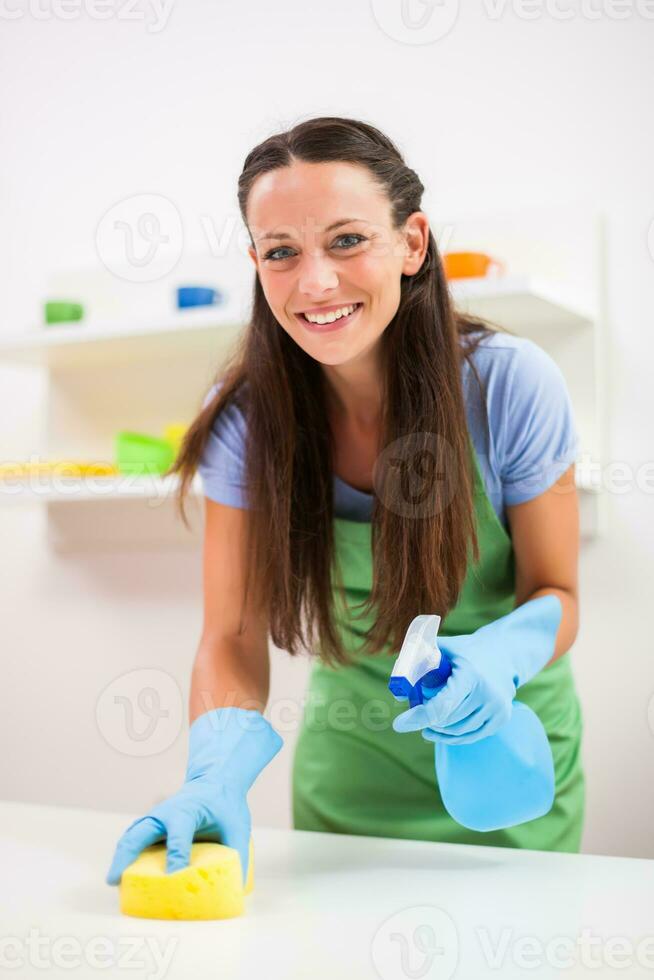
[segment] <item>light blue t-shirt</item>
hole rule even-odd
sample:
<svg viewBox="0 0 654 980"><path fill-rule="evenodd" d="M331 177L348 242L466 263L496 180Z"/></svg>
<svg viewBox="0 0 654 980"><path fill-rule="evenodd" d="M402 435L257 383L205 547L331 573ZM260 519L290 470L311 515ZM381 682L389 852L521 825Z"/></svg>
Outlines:
<svg viewBox="0 0 654 980"><path fill-rule="evenodd" d="M482 340L473 356L474 363L485 388L490 434L487 430L479 386L468 364L464 361L462 374L468 427L478 458L487 494L501 522L507 527L505 507L530 500L546 491L578 457L579 445L570 398L561 369L544 350L528 339L494 332ZM243 476L244 463L245 419L239 407L232 404L215 420L198 467L205 495L214 501L241 508L247 507ZM334 515L354 521L370 521L374 496L356 489L334 475ZM219 384L212 387L204 401L205 406L219 388Z"/></svg>

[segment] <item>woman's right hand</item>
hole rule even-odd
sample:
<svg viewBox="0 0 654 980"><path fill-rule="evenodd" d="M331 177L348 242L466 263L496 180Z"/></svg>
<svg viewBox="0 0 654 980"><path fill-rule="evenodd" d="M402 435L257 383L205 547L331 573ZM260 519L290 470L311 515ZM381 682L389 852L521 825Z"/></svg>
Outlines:
<svg viewBox="0 0 654 980"><path fill-rule="evenodd" d="M167 839L166 873L171 873L185 868L189 862L191 847L196 833L198 840L217 842L236 849L239 853L243 870L243 881L247 879L249 841L251 828L251 817L245 797L240 787L224 781L203 776L185 783L179 791L156 806L146 815L133 822L119 839L106 880L109 885L119 884L123 871L136 859L143 849L162 840Z"/></svg>
<svg viewBox="0 0 654 980"><path fill-rule="evenodd" d="M197 833L197 840L217 842L236 849L240 857L244 884L247 879L251 818L246 795L256 776L281 748L283 740L259 711L231 707L213 710L200 716L191 724L188 765L185 782L179 791L156 806L148 814L131 823L118 841L106 880L109 885L118 884L123 872L138 856L143 849L162 840L167 839L166 873L172 873L188 866L192 842Z"/></svg>

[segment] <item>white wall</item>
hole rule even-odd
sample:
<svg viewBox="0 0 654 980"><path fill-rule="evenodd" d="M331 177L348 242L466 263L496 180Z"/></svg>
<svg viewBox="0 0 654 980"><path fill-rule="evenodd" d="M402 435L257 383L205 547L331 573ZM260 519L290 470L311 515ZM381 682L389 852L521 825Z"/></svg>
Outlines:
<svg viewBox="0 0 654 980"><path fill-rule="evenodd" d="M216 4L187 0L175 4L162 31L148 30L154 20L94 20L84 11L72 19L36 19L26 3L2 8L22 11L0 31L0 85L2 153L0 332L4 335L37 323L46 282L59 270L96 262L95 231L107 208L122 198L141 193L164 194L183 217L185 249L207 251L200 217L209 215L219 230L236 212L236 181L245 155L255 142L302 117L326 114L358 116L383 128L396 140L428 189L423 208L436 220L569 204L604 209L608 226L609 384L607 399L609 459L637 467L652 460L654 259L646 238L654 213L652 105L654 23L633 7L623 21L612 18L607 0L598 19L584 17L580 0L559 5L573 13L566 21L547 11L532 21L510 9L494 18L483 3L464 7L447 35L429 44L400 43L380 28L382 4L292 3ZM201 620L201 571L199 551L72 556L52 556L44 546L44 512L38 507L0 508L2 555L2 797L106 808L137 814L177 787L187 758L184 726L172 745L151 756L131 758L106 744L95 721L98 698L113 678L140 667L166 671L176 679L184 706ZM585 547L581 557L581 632L572 653L585 713L588 804L584 851L654 857L654 648L650 623L654 545L653 496L632 486L625 494L610 493L606 536ZM0 455L12 459L36 451L43 422L41 379L0 368ZM287 734L285 746L250 794L255 822L290 823L288 777L294 736ZM307 664L275 651L271 700L302 696Z"/></svg>

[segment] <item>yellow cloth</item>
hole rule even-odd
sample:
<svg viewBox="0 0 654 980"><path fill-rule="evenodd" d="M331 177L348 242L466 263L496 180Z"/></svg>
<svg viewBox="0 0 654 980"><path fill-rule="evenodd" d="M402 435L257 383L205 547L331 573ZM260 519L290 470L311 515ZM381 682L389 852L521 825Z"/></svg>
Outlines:
<svg viewBox="0 0 654 980"><path fill-rule="evenodd" d="M103 476L114 475L118 473L117 468L112 464L100 462L90 462L61 459L63 460L38 463L17 462L13 463L0 463L0 479L5 478L24 477L38 475L48 475L55 474L61 477L77 477L87 475Z"/></svg>

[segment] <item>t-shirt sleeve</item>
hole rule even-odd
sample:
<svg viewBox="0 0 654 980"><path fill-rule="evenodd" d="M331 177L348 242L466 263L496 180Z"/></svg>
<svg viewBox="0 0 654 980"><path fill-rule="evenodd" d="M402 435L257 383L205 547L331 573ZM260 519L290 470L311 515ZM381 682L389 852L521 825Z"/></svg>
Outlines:
<svg viewBox="0 0 654 980"><path fill-rule="evenodd" d="M204 495L214 501L235 507L247 509L244 474L246 422L241 411L236 404L230 403L214 421L197 468L202 480ZM222 383L213 386L205 398L203 404L203 409L214 396Z"/></svg>
<svg viewBox="0 0 654 980"><path fill-rule="evenodd" d="M509 369L504 401L504 419L501 427L498 453L504 502L509 505L525 502L545 492L576 460L579 449L579 439L575 424L571 401L562 372L551 356L533 342L525 339L516 350Z"/></svg>

